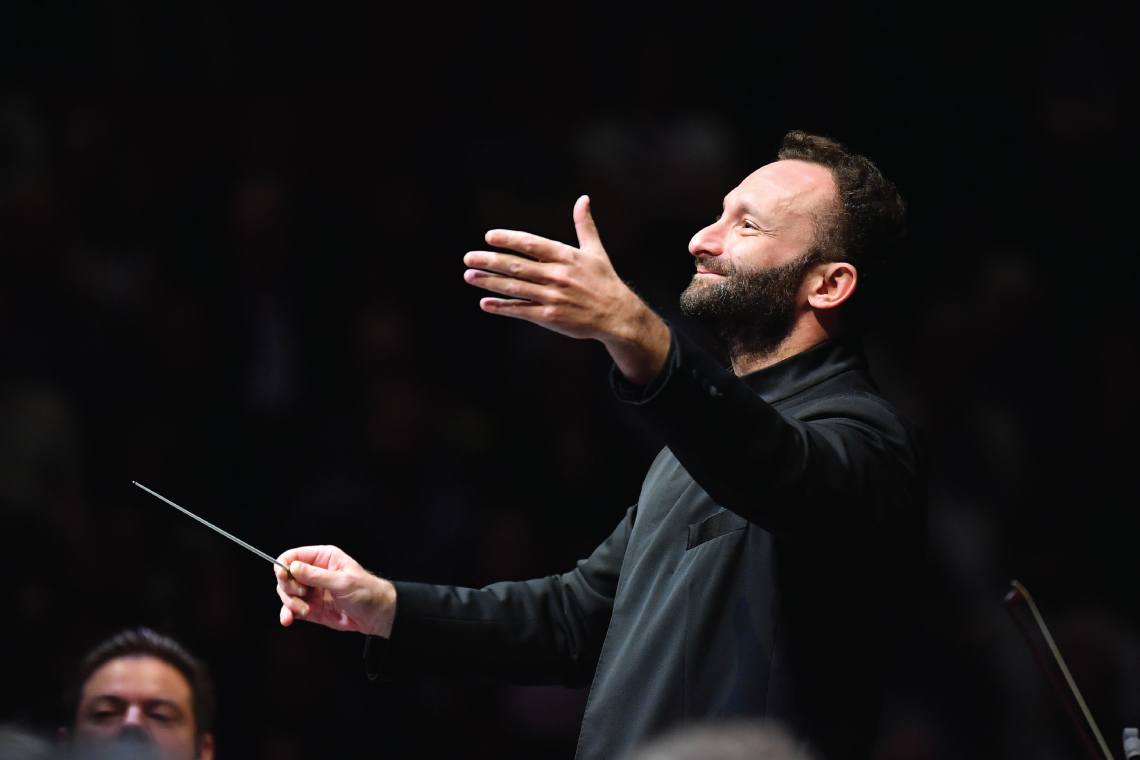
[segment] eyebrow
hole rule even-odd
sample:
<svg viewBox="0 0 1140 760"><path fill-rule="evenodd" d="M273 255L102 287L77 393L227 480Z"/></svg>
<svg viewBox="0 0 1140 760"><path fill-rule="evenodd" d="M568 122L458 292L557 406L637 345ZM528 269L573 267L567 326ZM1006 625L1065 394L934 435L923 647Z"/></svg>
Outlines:
<svg viewBox="0 0 1140 760"><path fill-rule="evenodd" d="M112 694L105 694L93 696L88 704L88 709L92 709L101 703L110 703L111 706L120 707L127 705L131 701ZM147 709L159 706L170 707L177 711L179 714L183 713L183 708L176 701L160 697L142 700L144 705Z"/></svg>

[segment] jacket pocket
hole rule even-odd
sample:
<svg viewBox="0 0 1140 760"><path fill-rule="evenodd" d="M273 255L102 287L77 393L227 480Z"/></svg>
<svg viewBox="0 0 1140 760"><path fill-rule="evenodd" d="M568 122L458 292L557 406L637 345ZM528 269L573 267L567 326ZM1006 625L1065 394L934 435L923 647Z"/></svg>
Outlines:
<svg viewBox="0 0 1140 760"><path fill-rule="evenodd" d="M698 522L689 524L686 551L708 541L731 532L743 530L748 526L748 520L728 510L722 510Z"/></svg>

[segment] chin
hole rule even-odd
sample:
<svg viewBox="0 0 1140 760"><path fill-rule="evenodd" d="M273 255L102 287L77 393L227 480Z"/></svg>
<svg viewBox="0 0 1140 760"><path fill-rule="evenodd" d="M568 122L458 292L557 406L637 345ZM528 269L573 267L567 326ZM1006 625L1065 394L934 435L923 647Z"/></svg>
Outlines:
<svg viewBox="0 0 1140 760"><path fill-rule="evenodd" d="M682 292L681 297L684 298L690 296L695 293L703 291L713 286L715 282L711 282L703 278L700 274L696 274L686 288Z"/></svg>

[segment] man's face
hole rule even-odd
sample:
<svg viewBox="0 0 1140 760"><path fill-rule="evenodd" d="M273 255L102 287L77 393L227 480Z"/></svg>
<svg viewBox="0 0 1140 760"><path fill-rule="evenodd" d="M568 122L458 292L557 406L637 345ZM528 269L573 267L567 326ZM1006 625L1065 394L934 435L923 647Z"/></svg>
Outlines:
<svg viewBox="0 0 1140 760"><path fill-rule="evenodd" d="M721 217L694 235L688 247L698 270L681 297L682 312L715 328L722 336L744 348L763 351L774 347L787 335L798 312L806 307L806 294L801 293L804 276L815 262L808 258L816 241L816 220L835 206L837 189L830 171L821 165L796 160L785 160L766 165L750 175L726 196Z"/></svg>
<svg viewBox="0 0 1140 760"><path fill-rule="evenodd" d="M75 721L75 736L80 743L97 743L132 737L149 741L159 749L163 757L172 760L208 759L212 757L212 740L205 742L200 754L195 750L196 727L191 688L184 676L173 666L158 658L145 655L138 655L111 659L92 674L84 684Z"/></svg>

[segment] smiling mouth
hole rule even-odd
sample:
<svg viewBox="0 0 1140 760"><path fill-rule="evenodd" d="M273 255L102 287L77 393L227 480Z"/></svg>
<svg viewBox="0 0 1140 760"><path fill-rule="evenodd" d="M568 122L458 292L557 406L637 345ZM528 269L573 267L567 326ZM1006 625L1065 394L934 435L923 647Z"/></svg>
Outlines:
<svg viewBox="0 0 1140 760"><path fill-rule="evenodd" d="M708 266L711 257L703 257L697 259L694 263L696 274L701 275L701 274L708 275L725 276L724 273L714 268Z"/></svg>

